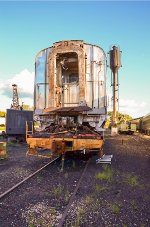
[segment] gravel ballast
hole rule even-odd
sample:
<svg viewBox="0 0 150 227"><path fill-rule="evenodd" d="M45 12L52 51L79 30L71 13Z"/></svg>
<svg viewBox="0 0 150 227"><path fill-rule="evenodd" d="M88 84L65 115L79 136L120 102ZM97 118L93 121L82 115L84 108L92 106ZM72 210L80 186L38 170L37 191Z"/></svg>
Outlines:
<svg viewBox="0 0 150 227"><path fill-rule="evenodd" d="M97 156L92 156L85 174L70 209L69 210L65 221L64 226L98 226L131 227L135 226L144 227L148 227L150 214L149 210L150 198L150 138L142 136L137 134L132 136L124 135L113 137L107 136L105 139L104 154L113 154L112 165L100 164L96 164ZM63 173L60 172L61 162L56 162L48 167L0 201L0 227L13 226L17 227L24 226L57 226L81 175L88 158L82 158L83 157L67 157L65 161L65 168ZM1 193L8 189L33 172L48 162L48 160L33 157L27 158L25 155L27 147L26 144L8 145L8 159L0 161L0 181Z"/></svg>

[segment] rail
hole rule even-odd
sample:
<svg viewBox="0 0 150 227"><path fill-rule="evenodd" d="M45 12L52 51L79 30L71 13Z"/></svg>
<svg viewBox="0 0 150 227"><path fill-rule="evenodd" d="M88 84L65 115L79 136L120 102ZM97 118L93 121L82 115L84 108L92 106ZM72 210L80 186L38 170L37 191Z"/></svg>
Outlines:
<svg viewBox="0 0 150 227"><path fill-rule="evenodd" d="M86 164L83 172L82 173L82 174L76 186L72 195L66 208L58 225L58 227L63 227L63 225L65 221L67 214L73 202L77 192L81 183L85 173L87 169L88 165L90 161L90 159L89 159Z"/></svg>
<svg viewBox="0 0 150 227"><path fill-rule="evenodd" d="M45 168L49 165L53 163L55 161L61 157L59 156L56 157L56 158L52 160L48 163L33 173L31 174L20 182L15 185L0 195L0 199L1 199L5 196L7 195L15 189L17 188L29 179L31 178Z"/></svg>

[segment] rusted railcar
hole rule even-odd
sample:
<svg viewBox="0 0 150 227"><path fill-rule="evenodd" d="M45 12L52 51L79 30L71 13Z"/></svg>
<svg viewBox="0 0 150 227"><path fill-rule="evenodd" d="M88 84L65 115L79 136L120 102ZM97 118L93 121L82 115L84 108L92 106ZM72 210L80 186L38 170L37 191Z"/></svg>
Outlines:
<svg viewBox="0 0 150 227"><path fill-rule="evenodd" d="M80 151L86 152L89 151L101 150L103 143L103 128L106 118L107 113L106 92L106 56L102 48L96 45L88 44L81 40L68 40L54 43L53 46L46 48L38 53L35 60L35 79L34 102L35 112L34 112L36 120L40 121L41 129L37 132L27 133L27 142L29 146L27 154L38 155L37 147L50 149L54 153L64 154L65 152Z"/></svg>

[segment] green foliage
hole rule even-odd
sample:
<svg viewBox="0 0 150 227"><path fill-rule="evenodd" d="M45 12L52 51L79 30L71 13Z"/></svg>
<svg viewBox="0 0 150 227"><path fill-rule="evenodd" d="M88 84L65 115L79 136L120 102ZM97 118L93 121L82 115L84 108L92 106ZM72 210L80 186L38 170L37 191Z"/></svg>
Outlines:
<svg viewBox="0 0 150 227"><path fill-rule="evenodd" d="M86 196L85 199L85 201L84 201L86 205L89 205L94 203L95 202L94 198L90 196Z"/></svg>
<svg viewBox="0 0 150 227"><path fill-rule="evenodd" d="M76 213L76 217L74 225L75 224L74 226L76 227L80 227L81 225L81 221L85 213L85 211L82 207L78 207Z"/></svg>
<svg viewBox="0 0 150 227"><path fill-rule="evenodd" d="M109 205L111 209L114 214L118 214L120 211L120 207L116 204L110 203Z"/></svg>
<svg viewBox="0 0 150 227"><path fill-rule="evenodd" d="M59 184L58 186L53 189L52 193L57 197L58 197L63 194L64 187L63 186Z"/></svg>
<svg viewBox="0 0 150 227"><path fill-rule="evenodd" d="M132 117L127 114L124 114L117 112L117 122L119 123L121 119L124 119L126 121L132 120ZM110 122L111 124L112 116L113 112L111 111L109 111L108 114L108 118L105 124L106 129L108 126L109 128Z"/></svg>
<svg viewBox="0 0 150 227"><path fill-rule="evenodd" d="M122 227L129 227L125 224L124 223Z"/></svg>
<svg viewBox="0 0 150 227"><path fill-rule="evenodd" d="M123 114L119 112L115 113L117 114L117 118L119 119L123 117L125 117L123 118L127 121L132 120L132 117L131 116L127 114ZM114 112L110 111L109 110L108 115L110 118L111 119L112 119L112 115L113 113Z"/></svg>
<svg viewBox="0 0 150 227"><path fill-rule="evenodd" d="M0 131L5 131L6 130L5 126L0 125Z"/></svg>
<svg viewBox="0 0 150 227"><path fill-rule="evenodd" d="M95 189L96 189L97 192L101 192L102 191L107 190L107 187L99 186L101 185L96 185Z"/></svg>
<svg viewBox="0 0 150 227"><path fill-rule="evenodd" d="M56 209L53 207L54 208L50 208L50 213L53 215L57 214L56 213Z"/></svg>
<svg viewBox="0 0 150 227"><path fill-rule="evenodd" d="M0 117L5 117L6 116L6 112L2 111L0 111Z"/></svg>
<svg viewBox="0 0 150 227"><path fill-rule="evenodd" d="M27 104L23 104L23 110L33 110L34 108Z"/></svg>
<svg viewBox="0 0 150 227"><path fill-rule="evenodd" d="M126 177L125 182L131 186L134 187L139 185L138 178L137 176L131 174L127 174Z"/></svg>
<svg viewBox="0 0 150 227"><path fill-rule="evenodd" d="M96 174L95 178L98 179L106 180L110 182L111 181L113 176L113 172L111 168L107 165L104 165L103 168L103 172L101 172L97 174Z"/></svg>
<svg viewBox="0 0 150 227"><path fill-rule="evenodd" d="M64 194L64 201L67 203L69 201L70 195L69 191L67 190Z"/></svg>
<svg viewBox="0 0 150 227"><path fill-rule="evenodd" d="M29 227L34 227L34 223L30 222L29 225Z"/></svg>

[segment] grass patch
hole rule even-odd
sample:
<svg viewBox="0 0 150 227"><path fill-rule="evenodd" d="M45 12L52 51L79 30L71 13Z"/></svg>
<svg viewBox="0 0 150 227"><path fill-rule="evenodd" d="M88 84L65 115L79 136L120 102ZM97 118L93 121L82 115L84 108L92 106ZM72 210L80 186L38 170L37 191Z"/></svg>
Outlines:
<svg viewBox="0 0 150 227"><path fill-rule="evenodd" d="M80 227L83 223L82 224L82 219L85 213L85 210L83 208L79 207L77 207L76 214L76 216L74 220L69 223L66 223L65 227Z"/></svg>
<svg viewBox="0 0 150 227"><path fill-rule="evenodd" d="M54 208L50 208L50 213L53 215L57 214L56 213L56 209L53 207Z"/></svg>
<svg viewBox="0 0 150 227"><path fill-rule="evenodd" d="M56 197L58 197L63 194L64 187L63 186L59 184L58 186L54 188L52 192L55 196Z"/></svg>
<svg viewBox="0 0 150 227"><path fill-rule="evenodd" d="M139 184L138 177L136 175L128 174L126 176L125 182L129 185L133 187L140 185Z"/></svg>
<svg viewBox="0 0 150 227"><path fill-rule="evenodd" d="M79 207L77 209L76 215L77 215L74 223L74 227L80 227L81 225L81 221L85 213L85 210L83 208Z"/></svg>
<svg viewBox="0 0 150 227"><path fill-rule="evenodd" d="M97 193L98 192L104 191L108 189L107 187L99 186L101 185L96 185L95 190L96 188Z"/></svg>
<svg viewBox="0 0 150 227"><path fill-rule="evenodd" d="M90 205L94 203L95 202L93 197L89 196L86 196L85 199L85 203L86 205Z"/></svg>
<svg viewBox="0 0 150 227"><path fill-rule="evenodd" d="M111 211L115 214L119 214L120 212L120 206L119 205L110 203L109 205L111 209Z"/></svg>
<svg viewBox="0 0 150 227"><path fill-rule="evenodd" d="M69 201L70 195L69 191L67 190L64 195L64 201L67 203Z"/></svg>
<svg viewBox="0 0 150 227"><path fill-rule="evenodd" d="M59 198L63 199L65 203L69 203L68 202L70 198L70 192L64 188L64 185L63 187L60 183L57 187L53 188L53 189L51 193L51 194L55 196L55 198Z"/></svg>
<svg viewBox="0 0 150 227"><path fill-rule="evenodd" d="M34 223L30 222L29 225L29 227L34 227Z"/></svg>
<svg viewBox="0 0 150 227"><path fill-rule="evenodd" d="M112 179L113 175L113 171L112 170L108 165L104 165L103 167L103 171L95 175L96 180L97 179L106 180L110 182Z"/></svg>

